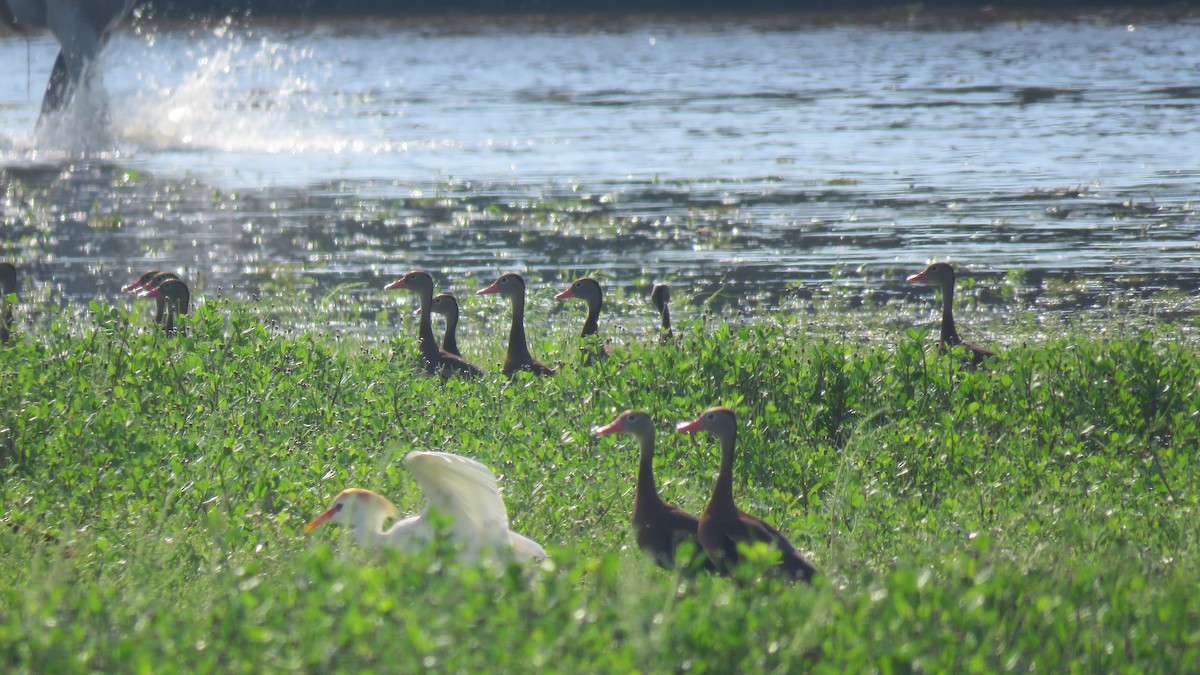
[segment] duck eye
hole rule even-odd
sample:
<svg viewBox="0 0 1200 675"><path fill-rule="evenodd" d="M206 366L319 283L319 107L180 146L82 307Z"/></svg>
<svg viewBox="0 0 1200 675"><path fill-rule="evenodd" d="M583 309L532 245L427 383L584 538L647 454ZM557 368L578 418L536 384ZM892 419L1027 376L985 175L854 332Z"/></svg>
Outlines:
<svg viewBox="0 0 1200 675"><path fill-rule="evenodd" d="M705 417L710 420L711 420L715 419L715 415L716 414L710 413Z"/></svg>

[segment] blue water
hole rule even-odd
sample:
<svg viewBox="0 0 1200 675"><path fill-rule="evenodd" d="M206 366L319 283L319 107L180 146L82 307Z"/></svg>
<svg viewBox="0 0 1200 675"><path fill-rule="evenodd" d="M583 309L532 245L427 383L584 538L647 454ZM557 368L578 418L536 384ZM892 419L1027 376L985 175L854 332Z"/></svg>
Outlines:
<svg viewBox="0 0 1200 675"><path fill-rule="evenodd" d="M1118 25L1101 19L1017 23L808 23L801 17L710 21L697 18L541 21L466 17L440 21L218 22L206 26L137 24L114 38L102 61L114 121L108 135L80 134L73 118L36 133L39 97L57 48L51 37L0 39L0 180L5 194L0 257L16 260L67 301L111 297L131 273L152 266L176 267L205 289L261 292L282 275L318 295L347 281L374 287L399 272L426 266L465 291L479 278L515 268L548 288L584 271L635 294L666 278L697 299L723 286L737 296L773 302L794 287L816 290L846 284L890 298L912 299L900 278L933 258L953 260L986 285L1020 269L1034 299L1050 284L1077 284L1084 292L1074 312L1114 294L1200 286L1197 216L1200 82L1200 33L1195 22Z"/></svg>

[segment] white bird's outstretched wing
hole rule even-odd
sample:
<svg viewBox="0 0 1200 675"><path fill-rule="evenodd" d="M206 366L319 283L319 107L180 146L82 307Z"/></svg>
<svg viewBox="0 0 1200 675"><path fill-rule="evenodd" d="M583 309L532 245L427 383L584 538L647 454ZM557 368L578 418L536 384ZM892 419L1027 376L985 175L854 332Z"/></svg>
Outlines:
<svg viewBox="0 0 1200 675"><path fill-rule="evenodd" d="M507 512L493 472L478 461L449 453L413 451L405 455L405 465L419 482L430 506L453 521L450 527L451 534L467 546L467 552L474 553L481 548L497 551L510 549Z"/></svg>

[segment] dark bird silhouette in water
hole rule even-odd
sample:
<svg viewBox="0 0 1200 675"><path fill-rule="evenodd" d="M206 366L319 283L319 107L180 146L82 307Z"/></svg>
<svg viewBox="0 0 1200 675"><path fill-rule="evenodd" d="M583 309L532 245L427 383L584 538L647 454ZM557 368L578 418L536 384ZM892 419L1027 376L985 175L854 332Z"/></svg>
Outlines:
<svg viewBox="0 0 1200 675"><path fill-rule="evenodd" d="M137 0L0 0L0 20L19 33L49 30L60 44L60 51L54 63L42 102L39 120L47 114L62 109L93 74L95 60L107 41L111 33L129 13Z"/></svg>

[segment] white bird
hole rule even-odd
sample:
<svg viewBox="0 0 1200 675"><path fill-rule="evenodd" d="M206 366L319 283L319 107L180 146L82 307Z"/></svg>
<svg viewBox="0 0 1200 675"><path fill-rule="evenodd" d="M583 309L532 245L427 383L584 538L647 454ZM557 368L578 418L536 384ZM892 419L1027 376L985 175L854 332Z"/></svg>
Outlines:
<svg viewBox="0 0 1200 675"><path fill-rule="evenodd" d="M483 551L508 555L518 561L536 561L548 558L545 550L538 543L509 529L507 511L492 471L478 461L449 453L416 451L406 454L404 464L416 478L427 498L426 508L419 514L401 519L385 530L386 520L400 516L396 507L381 495L359 488L346 489L337 495L329 509L305 526L306 534L326 521L350 526L359 545L365 547L393 547L410 550L421 548L434 537L436 531L430 514L431 510L448 520L446 534L461 547L459 558L466 561L475 560Z"/></svg>

